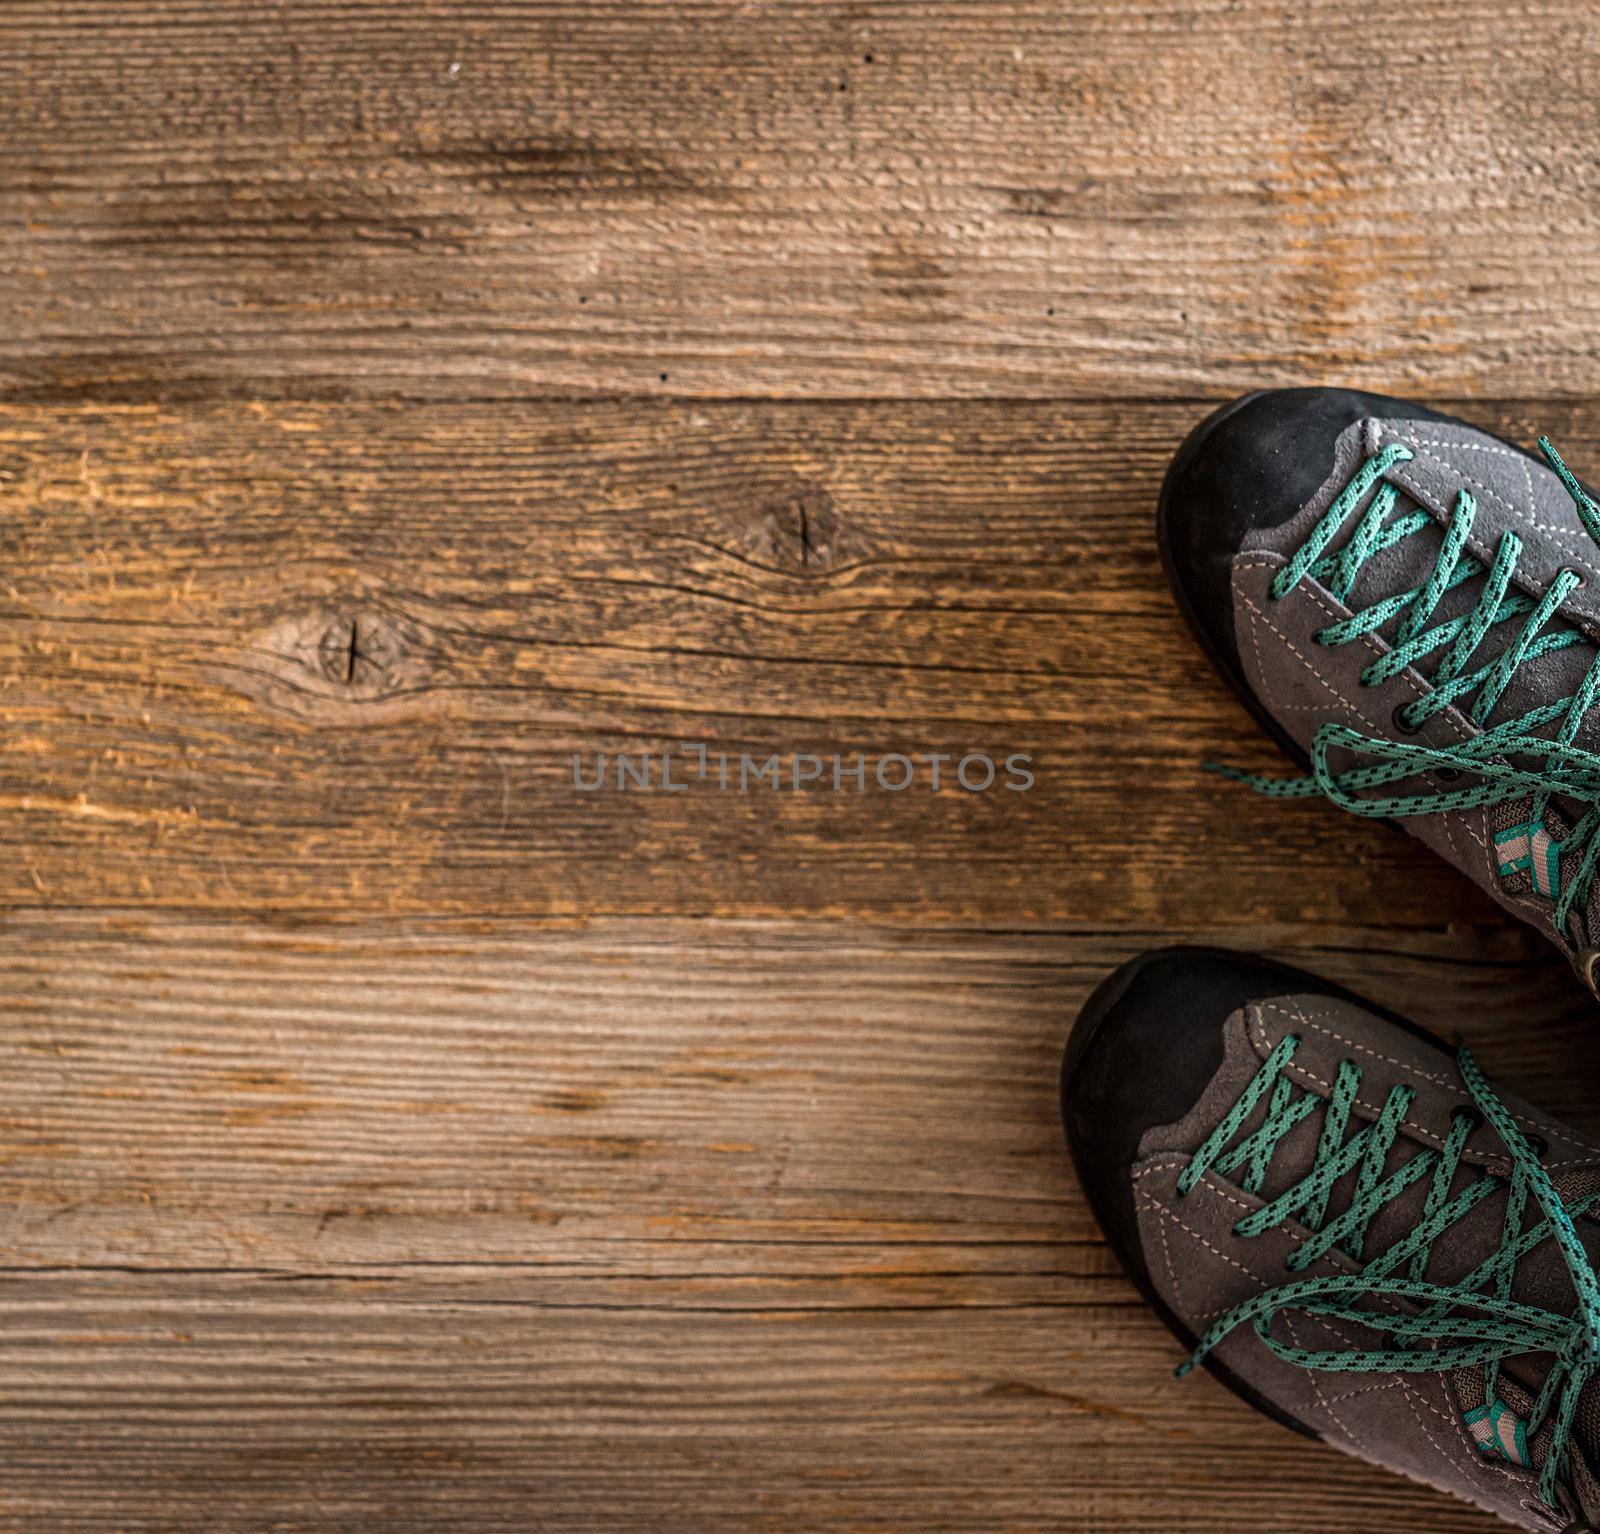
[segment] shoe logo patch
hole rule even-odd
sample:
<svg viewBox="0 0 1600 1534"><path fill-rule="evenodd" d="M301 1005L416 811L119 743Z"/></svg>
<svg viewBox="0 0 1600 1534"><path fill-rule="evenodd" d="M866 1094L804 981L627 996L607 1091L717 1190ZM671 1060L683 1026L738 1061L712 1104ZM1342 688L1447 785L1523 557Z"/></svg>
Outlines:
<svg viewBox="0 0 1600 1534"><path fill-rule="evenodd" d="M1463 1414L1463 1421L1469 1429L1480 1452L1496 1456L1522 1468L1530 1468L1531 1462L1526 1437L1526 1424L1503 1402L1497 1398Z"/></svg>
<svg viewBox="0 0 1600 1534"><path fill-rule="evenodd" d="M1559 846L1542 823L1534 822L1511 827L1494 837L1496 852L1500 860L1499 872L1502 878L1526 871L1530 875L1535 892L1553 900L1559 895Z"/></svg>

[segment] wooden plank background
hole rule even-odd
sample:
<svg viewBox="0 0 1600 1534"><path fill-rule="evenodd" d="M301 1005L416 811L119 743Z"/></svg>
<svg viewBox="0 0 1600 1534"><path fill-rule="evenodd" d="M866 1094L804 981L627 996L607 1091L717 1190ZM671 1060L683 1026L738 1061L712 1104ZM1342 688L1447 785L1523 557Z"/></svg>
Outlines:
<svg viewBox="0 0 1600 1534"><path fill-rule="evenodd" d="M0 471L18 512L0 535L0 659L14 728L0 735L0 894L49 907L119 904L297 914L692 914L1194 924L1283 920L1332 921L1363 907L1400 926L1432 925L1460 903L1459 880L1399 838L1356 832L1318 805L1268 806L1203 771L1209 758L1283 767L1183 632L1154 555L1151 510L1167 457L1193 406L589 404L496 405L0 407ZM687 772L695 744L761 761L776 754L791 785L796 753L830 759L822 783L729 794ZM1024 792L930 790L932 754L1030 755L1036 786ZM684 792L582 792L599 759L673 752ZM918 757L920 784L899 793L833 791L831 757ZM1567 406L1537 413L1581 463L1600 452L1600 431ZM1483 417L1508 431L1527 430L1528 410L1498 406Z"/></svg>
<svg viewBox="0 0 1600 1534"><path fill-rule="evenodd" d="M1213 757L1270 766L1274 757L1182 633L1154 557L1151 508L1166 458L1208 401L1255 384L1343 379L1427 396L1521 439L1549 429L1580 468L1600 458L1593 407L1596 5L1539 0L814 1L468 0L17 0L0 11L0 1383L0 1528L7 1530L658 1530L1487 1531L1482 1516L1285 1435L1204 1379L1173 1384L1174 1345L1114 1269L1060 1152L1054 1072L1068 1021L1106 968L1154 942L1217 939L1295 959L1469 1039L1506 1083L1600 1129L1591 1009L1554 956L1400 836L1309 805L1263 806L1202 772ZM694 747L755 755L1030 755L1030 792L579 792L571 759Z"/></svg>
<svg viewBox="0 0 1600 1534"><path fill-rule="evenodd" d="M1594 10L1572 0L435 0L15 0L0 13L1 299L0 379L27 398L333 394L521 397L565 391L795 397L1212 395L1316 372L1480 397L1591 393L1588 334L1596 320Z"/></svg>

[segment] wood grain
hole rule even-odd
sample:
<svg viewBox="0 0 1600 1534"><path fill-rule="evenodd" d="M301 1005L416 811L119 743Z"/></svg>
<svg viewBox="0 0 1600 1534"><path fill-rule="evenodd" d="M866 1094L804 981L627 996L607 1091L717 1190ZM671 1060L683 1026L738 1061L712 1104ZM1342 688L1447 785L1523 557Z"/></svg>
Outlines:
<svg viewBox="0 0 1600 1534"><path fill-rule="evenodd" d="M633 404L571 405L14 406L0 412L0 901L16 906L124 905L310 916L696 914L1175 924L1295 919L1419 926L1493 921L1487 902L1402 836L1313 804L1267 804L1204 773L1207 759L1281 765L1183 631L1157 563L1150 519L1161 470L1196 413L1193 406ZM684 754L696 744L794 769L796 755L919 758L918 787L751 784L742 794L688 776ZM580 791L572 763L668 752L686 791ZM929 757L1030 755L1034 788L970 793L946 774L933 793ZM1548 426L1580 465L1594 460L1600 437L1576 409L1494 407L1482 419L1517 434Z"/></svg>
<svg viewBox="0 0 1600 1534"><path fill-rule="evenodd" d="M398 1529L1134 1529L1342 1532L1369 1520L1487 1534L1481 1516L1282 1433L1205 1379L1173 1383L1177 1348L1117 1272L1074 1188L1059 1138L1054 1076L1066 1025L1101 974L1154 933L936 931L830 924L606 921L540 931L509 923L416 923L278 930L241 923L60 914L0 926L0 1250L0 1528ZM1600 1124L1589 1008L1559 961L1530 939L1514 962L1486 963L1471 935L1401 935L1383 952L1361 931L1278 927L1240 933L1240 940L1374 991L1433 1027L1463 1031L1498 1078L1591 1129Z"/></svg>
<svg viewBox="0 0 1600 1534"><path fill-rule="evenodd" d="M1501 397L1591 393L1596 281L1597 6L1568 0L1116 0L816 0L596 3L579 0L293 0L33 0L0 12L0 389L34 399L343 395L521 398L563 392L788 397L1221 395L1261 383L1340 377L1412 392Z"/></svg>
<svg viewBox="0 0 1600 1534"><path fill-rule="evenodd" d="M1276 763L1180 627L1156 563L1150 517L1162 468L1207 400L1266 383L1341 379L1444 400L1521 440L1548 428L1578 468L1593 467L1597 5L1556 0L426 0L18 0L0 9L0 1317L0 1528L5 1534L873 1530L1334 1534L1371 1526L1489 1534L1483 1517L1279 1432L1206 1378L1173 1384L1177 1347L1114 1268L1061 1151L1054 1082L1065 1025L1108 967L1151 943L1217 937L1302 962L1471 1043L1504 1084L1600 1131L1591 1008L1553 953L1401 836L1314 805L1263 805L1203 774L1206 759ZM571 763L699 747L739 757L946 757L942 790L579 791ZM968 752L1030 757L1031 791L964 792L949 769Z"/></svg>

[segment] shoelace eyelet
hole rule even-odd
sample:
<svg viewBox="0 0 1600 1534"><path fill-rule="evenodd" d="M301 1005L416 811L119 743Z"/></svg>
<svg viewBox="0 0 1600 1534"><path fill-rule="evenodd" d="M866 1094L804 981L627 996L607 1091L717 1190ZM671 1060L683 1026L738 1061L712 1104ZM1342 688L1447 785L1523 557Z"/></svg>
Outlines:
<svg viewBox="0 0 1600 1534"><path fill-rule="evenodd" d="M1407 716L1408 704L1403 703L1396 706L1391 716L1392 727L1399 733L1406 736L1414 736L1420 732L1422 725L1411 723Z"/></svg>

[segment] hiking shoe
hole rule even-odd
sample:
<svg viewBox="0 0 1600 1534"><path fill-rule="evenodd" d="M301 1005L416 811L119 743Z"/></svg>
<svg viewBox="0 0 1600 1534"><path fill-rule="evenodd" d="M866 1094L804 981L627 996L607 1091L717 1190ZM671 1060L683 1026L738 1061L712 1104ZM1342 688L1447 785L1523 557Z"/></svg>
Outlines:
<svg viewBox="0 0 1600 1534"><path fill-rule="evenodd" d="M1135 959L1111 975L1086 1003L1068 1042L1060 1093L1069 1146L1088 1200L1123 1265L1191 1355L1179 1374L1200 1363L1249 1404L1298 1431L1464 1498L1524 1528L1551 1532L1600 1525L1600 1290L1592 1263L1600 1248L1600 1147L1488 1085L1472 1056L1312 975L1254 957L1207 949L1166 949Z"/></svg>
<svg viewBox="0 0 1600 1534"><path fill-rule="evenodd" d="M1305 775L1283 779L1230 773L1275 797L1321 795L1358 815L1396 820L1558 944L1593 991L1600 989L1600 646L1600 508L1545 440L1540 458L1462 422L1406 401L1337 389L1292 389L1248 395L1211 415L1184 441L1165 478L1158 511L1160 549L1181 608L1214 661Z"/></svg>

